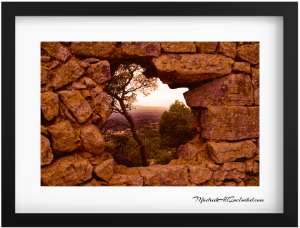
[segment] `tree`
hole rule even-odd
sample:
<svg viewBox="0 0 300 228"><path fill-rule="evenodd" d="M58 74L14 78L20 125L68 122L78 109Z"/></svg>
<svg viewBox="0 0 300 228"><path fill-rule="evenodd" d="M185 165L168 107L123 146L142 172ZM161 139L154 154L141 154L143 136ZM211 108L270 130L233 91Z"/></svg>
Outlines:
<svg viewBox="0 0 300 228"><path fill-rule="evenodd" d="M161 117L159 123L159 132L163 140L165 145L171 148L174 147L178 147L183 144L187 143L189 141L194 137L195 133L190 131L188 129L194 115L190 109L182 102L176 100L175 103L171 104L169 110L164 112Z"/></svg>
<svg viewBox="0 0 300 228"><path fill-rule="evenodd" d="M139 65L135 64L123 65L125 64L120 64L119 68L115 72L113 76L109 81L106 87L106 92L109 96L110 100L110 105L113 113L118 113L124 116L129 123L119 123L131 129L132 135L139 146L142 163L143 166L147 166L146 152L143 142L137 133L135 125L130 112L133 108L133 103L137 101L137 97L138 93L140 93L147 96L158 88L158 78L148 78L142 73L146 70Z"/></svg>

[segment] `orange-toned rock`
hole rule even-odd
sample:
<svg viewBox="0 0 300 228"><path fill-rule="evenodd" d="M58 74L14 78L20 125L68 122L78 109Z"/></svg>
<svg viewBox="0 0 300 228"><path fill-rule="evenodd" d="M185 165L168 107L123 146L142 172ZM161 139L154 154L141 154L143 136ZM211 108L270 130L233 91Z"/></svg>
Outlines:
<svg viewBox="0 0 300 228"><path fill-rule="evenodd" d="M253 90L251 80L249 75L239 74L231 74L229 75L205 84L194 89L188 91L184 93L184 97L186 101L188 106L193 107L199 107L218 106L227 105L231 106L252 105L254 101L253 100Z"/></svg>
<svg viewBox="0 0 300 228"><path fill-rule="evenodd" d="M45 136L41 135L41 166L46 165L51 163L53 159L53 155L52 150L50 146L50 142Z"/></svg>
<svg viewBox="0 0 300 228"><path fill-rule="evenodd" d="M126 57L148 57L146 56L153 57L157 57L160 55L161 49L160 44L157 42L121 42L121 49L123 53Z"/></svg>
<svg viewBox="0 0 300 228"><path fill-rule="evenodd" d="M88 89L89 88L95 88L97 85L97 83L90 78L86 77L83 77L83 79Z"/></svg>
<svg viewBox="0 0 300 228"><path fill-rule="evenodd" d="M69 48L70 52L75 55L82 56L90 57L103 58L107 58L111 56L115 50L116 46L116 42L72 42Z"/></svg>
<svg viewBox="0 0 300 228"><path fill-rule="evenodd" d="M109 159L107 160L95 167L94 172L97 176L107 182L110 180L113 175L113 167L114 161L113 159Z"/></svg>
<svg viewBox="0 0 300 228"><path fill-rule="evenodd" d="M202 54L206 53L210 54L215 52L218 45L218 42L195 42L196 48L198 53L204 53Z"/></svg>
<svg viewBox="0 0 300 228"><path fill-rule="evenodd" d="M213 172L210 169L202 167L203 166L196 166L190 165L189 168L189 179L192 183L199 184L204 182L208 180L212 177Z"/></svg>
<svg viewBox="0 0 300 228"><path fill-rule="evenodd" d="M88 68L86 73L88 77L90 77L96 82L99 84L101 84L105 82L111 78L110 66L109 62L105 60L106 61L101 61L95 64L93 64Z"/></svg>
<svg viewBox="0 0 300 228"><path fill-rule="evenodd" d="M250 140L246 140L244 141L234 142L228 143L230 142L209 142L207 143L209 152L212 159L217 163L224 163L232 161L235 161L236 159L245 157L246 158L251 158L256 154L257 148L255 144L251 141Z"/></svg>
<svg viewBox="0 0 300 228"><path fill-rule="evenodd" d="M213 179L217 180L234 179L242 179L246 177L245 173L246 171L246 164L242 162L227 162L229 163L224 163L218 170L214 171L212 178Z"/></svg>
<svg viewBox="0 0 300 228"><path fill-rule="evenodd" d="M74 186L84 182L92 178L92 170L93 170L92 166L87 159L77 160L74 155L70 155L60 158L59 158L49 165L41 169L41 177L42 185L47 186Z"/></svg>
<svg viewBox="0 0 300 228"><path fill-rule="evenodd" d="M251 67L250 63L244 62L235 62L232 69L234 71L238 71L242 72L251 73Z"/></svg>
<svg viewBox="0 0 300 228"><path fill-rule="evenodd" d="M51 61L51 57L49 56L41 56L41 61L43 62L47 62Z"/></svg>
<svg viewBox="0 0 300 228"><path fill-rule="evenodd" d="M222 76L231 73L231 67L235 60L219 55L201 54L165 54L167 55L162 55L157 58L153 58L153 63L157 70L159 77L164 84L183 83L191 83L204 81L213 78Z"/></svg>
<svg viewBox="0 0 300 228"><path fill-rule="evenodd" d="M71 82L75 81L81 76L84 74L84 70L80 67L75 58L70 58L70 60L60 67L59 68L55 68L52 73L52 78L51 82L54 88L57 89Z"/></svg>
<svg viewBox="0 0 300 228"><path fill-rule="evenodd" d="M114 174L110 180L108 184L110 185L108 186L143 186L143 178L141 176L135 175L118 174Z"/></svg>
<svg viewBox="0 0 300 228"><path fill-rule="evenodd" d="M80 139L73 129L71 124L70 121L65 120L67 121L62 121L56 124L47 127L47 129L51 136L52 140L52 146L53 152L58 153L62 153L71 152L77 149L80 143Z"/></svg>
<svg viewBox="0 0 300 228"><path fill-rule="evenodd" d="M251 44L248 44L240 46L237 49L237 57L246 61L254 65L255 65L259 63L259 43L255 43Z"/></svg>
<svg viewBox="0 0 300 228"><path fill-rule="evenodd" d="M212 106L207 109L203 110L201 114L201 126L203 130L201 136L206 139L223 140L236 140L259 137L259 107L256 106L254 107L231 106L215 107Z"/></svg>
<svg viewBox="0 0 300 228"><path fill-rule="evenodd" d="M234 59L236 55L236 43L234 42L219 42L218 48L217 49L217 53L220 53L224 55Z"/></svg>
<svg viewBox="0 0 300 228"><path fill-rule="evenodd" d="M145 167L139 167L140 175L141 176L143 177L144 181L144 186L185 186L188 182L188 176L187 167L182 165L151 165L153 166Z"/></svg>
<svg viewBox="0 0 300 228"><path fill-rule="evenodd" d="M49 134L45 126L41 125L41 134L48 136Z"/></svg>
<svg viewBox="0 0 300 228"><path fill-rule="evenodd" d="M252 72L252 82L254 89L257 89L259 86L259 68L251 68Z"/></svg>
<svg viewBox="0 0 300 228"><path fill-rule="evenodd" d="M45 119L49 121L53 119L54 117L58 115L59 111L59 99L57 94L52 92L45 92L41 94L41 108L43 112Z"/></svg>
<svg viewBox="0 0 300 228"><path fill-rule="evenodd" d="M49 71L48 68L47 68L43 66L41 66L41 84L46 84L48 81L48 75Z"/></svg>
<svg viewBox="0 0 300 228"><path fill-rule="evenodd" d="M85 84L81 83L76 81L77 82L73 82L72 85L72 89L78 90L85 89L87 88Z"/></svg>
<svg viewBox="0 0 300 228"><path fill-rule="evenodd" d="M107 183L103 181L99 181L94 178L90 179L92 180L86 182L80 185L83 186L107 186Z"/></svg>
<svg viewBox="0 0 300 228"><path fill-rule="evenodd" d="M102 154L105 148L105 142L103 137L100 131L99 127L96 126L92 124L91 124L87 126L86 126L81 129L81 135L80 133L81 140L86 151L92 153L97 154Z"/></svg>
<svg viewBox="0 0 300 228"><path fill-rule="evenodd" d="M203 147L205 143L205 140L201 138L197 137L195 139L190 141L183 146L183 145L180 146L177 151L179 159L194 160L196 160L196 157L199 152L204 149Z"/></svg>
<svg viewBox="0 0 300 228"><path fill-rule="evenodd" d="M162 50L167 53L195 53L196 51L196 47L194 43L195 42L161 42L160 45Z"/></svg>
<svg viewBox="0 0 300 228"><path fill-rule="evenodd" d="M92 110L89 104L81 94L80 91L71 91L63 90L65 91L60 91L58 92L59 96L62 101L69 109L77 119L79 123L83 123L84 122L89 118L92 113Z"/></svg>
<svg viewBox="0 0 300 228"><path fill-rule="evenodd" d="M258 107L260 102L259 101L259 87L255 89L254 92L254 105L258 105Z"/></svg>
<svg viewBox="0 0 300 228"><path fill-rule="evenodd" d="M93 111L97 113L97 114L101 116L103 122L107 121L111 114L110 107L110 105L107 94L104 92L100 92L99 94L95 96L95 97L92 101L93 107Z"/></svg>
<svg viewBox="0 0 300 228"><path fill-rule="evenodd" d="M259 155L256 155L255 157L245 160L245 163L247 167L246 170L248 172L256 174L259 173Z"/></svg>
<svg viewBox="0 0 300 228"><path fill-rule="evenodd" d="M69 56L70 55L68 49L62 45L58 42L41 42L41 47L49 53L47 54L49 54L55 58L60 61L65 62Z"/></svg>

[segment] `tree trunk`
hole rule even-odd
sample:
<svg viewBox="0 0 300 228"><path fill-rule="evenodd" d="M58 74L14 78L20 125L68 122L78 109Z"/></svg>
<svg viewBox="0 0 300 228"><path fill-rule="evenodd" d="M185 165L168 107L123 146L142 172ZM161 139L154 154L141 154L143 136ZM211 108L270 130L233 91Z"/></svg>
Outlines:
<svg viewBox="0 0 300 228"><path fill-rule="evenodd" d="M132 134L134 138L138 144L140 148L141 159L142 161L142 166L147 166L146 152L145 147L142 141L139 137L136 130L134 122L131 116L127 111L124 102L121 100L119 100L120 105L124 114L124 115L128 121L130 125Z"/></svg>

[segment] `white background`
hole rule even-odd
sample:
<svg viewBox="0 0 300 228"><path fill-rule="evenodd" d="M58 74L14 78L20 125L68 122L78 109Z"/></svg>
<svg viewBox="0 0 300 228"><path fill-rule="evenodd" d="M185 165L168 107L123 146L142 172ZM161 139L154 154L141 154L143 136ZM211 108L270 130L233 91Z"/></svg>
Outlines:
<svg viewBox="0 0 300 228"><path fill-rule="evenodd" d="M298 95L298 99L300 102L300 92ZM270 2L270 0L265 0L268 2ZM297 2L294 0L293 0L293 2ZM300 84L300 79L298 83ZM300 135L298 136L299 138L300 140ZM300 64L300 60L299 58L299 62ZM19 0L22 1L23 3L23 0ZM221 1L225 1L223 0L221 0ZM119 0L122 1L124 0ZM1 4L0 7L1 9ZM218 1L220 1L218 0L216 0ZM0 19L1 21L1 17ZM1 84L1 80L0 82ZM1 93L0 95L1 97ZM1 106L0 108L1 110ZM1 122L0 124L1 126ZM1 173L1 169L0 171ZM135 1L136 0L134 0L134 1ZM271 1L272 1L273 0L271 0ZM278 0L277 1L278 3ZM3 0L3 2L4 2L4 1ZM298 20L299 20L299 19L298 18ZM0 32L1 32L1 31L0 30ZM0 58L1 58L1 57L0 56ZM299 107L300 107L300 106L299 105ZM299 109L299 111L300 111L300 110ZM1 143L1 142L0 141L0 143ZM0 184L1 184L1 183L0 182ZM1 209L0 208L0 210L1 210Z"/></svg>
<svg viewBox="0 0 300 228"><path fill-rule="evenodd" d="M115 17L38 17L16 17L16 161L16 213L23 213L155 213L269 213L282 212L283 203L282 198L282 170L283 126L281 121L283 117L282 92L283 73L282 62L283 22L281 17L242 17L238 19L234 17L160 17L127 18ZM260 176L260 187L110 187L40 187L40 49L40 41L260 41L260 94L260 163L261 167ZM264 199L265 203L206 203L201 205L192 200L193 196L215 197L233 196L238 197L252 197Z"/></svg>

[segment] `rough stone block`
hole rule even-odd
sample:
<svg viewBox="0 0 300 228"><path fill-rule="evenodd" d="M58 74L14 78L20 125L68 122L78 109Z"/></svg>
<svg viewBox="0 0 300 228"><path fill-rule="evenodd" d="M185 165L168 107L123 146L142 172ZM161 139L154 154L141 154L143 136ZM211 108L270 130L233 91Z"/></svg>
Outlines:
<svg viewBox="0 0 300 228"><path fill-rule="evenodd" d="M246 164L242 162L227 162L229 163L224 163L218 170L214 171L213 176L212 174L212 179L218 180L233 179L242 179L246 177L245 173L246 171Z"/></svg>
<svg viewBox="0 0 300 228"><path fill-rule="evenodd" d="M108 58L112 55L116 48L116 42L72 42L69 48L70 52L75 55L82 56L90 57L103 58Z"/></svg>
<svg viewBox="0 0 300 228"><path fill-rule="evenodd" d="M198 53L203 53L203 54L205 53L210 54L215 52L218 45L218 42L195 42L196 48Z"/></svg>
<svg viewBox="0 0 300 228"><path fill-rule="evenodd" d="M121 49L125 57L157 57L160 55L161 49L160 44L157 42L122 42L121 45Z"/></svg>
<svg viewBox="0 0 300 228"><path fill-rule="evenodd" d="M71 124L70 121L63 121L56 124L47 127L47 129L51 136L52 140L52 146L53 152L58 153L62 153L71 152L77 149L80 144L80 139L73 129Z"/></svg>
<svg viewBox="0 0 300 228"><path fill-rule="evenodd" d="M168 166L160 165L151 165L153 166L145 167L139 167L140 173L144 180L144 185L147 186L185 186L188 182L188 176L187 167L179 165L166 165Z"/></svg>
<svg viewBox="0 0 300 228"><path fill-rule="evenodd" d="M48 54L52 56L58 60L64 62L66 61L70 54L67 48L66 48L58 42L41 42L41 46L44 50L48 52Z"/></svg>
<svg viewBox="0 0 300 228"><path fill-rule="evenodd" d="M41 135L41 166L46 165L51 163L53 159L53 155L52 150L50 146L50 142L45 136Z"/></svg>
<svg viewBox="0 0 300 228"><path fill-rule="evenodd" d="M105 148L105 142L100 130L99 127L96 126L92 124L86 126L81 129L81 136L80 134L81 140L86 151L91 153L98 154L102 154Z"/></svg>
<svg viewBox="0 0 300 228"><path fill-rule="evenodd" d="M220 53L224 55L234 59L236 55L236 43L234 42L219 42L218 48L217 49L217 53Z"/></svg>
<svg viewBox="0 0 300 228"><path fill-rule="evenodd" d="M167 53L195 53L196 51L196 47L194 43L195 42L161 42L160 45L162 50Z"/></svg>
<svg viewBox="0 0 300 228"><path fill-rule="evenodd" d="M249 75L239 74L230 74L230 75L213 81L205 84L194 89L188 91L184 93L184 97L186 101L188 106L193 107L198 107L219 106L226 105L230 106L247 105L252 105L254 101L253 100L253 90L251 80Z"/></svg>
<svg viewBox="0 0 300 228"><path fill-rule="evenodd" d="M41 94L41 108L43 112L45 119L49 121L53 119L54 117L58 115L59 111L59 99L57 94L52 92L45 92Z"/></svg>
<svg viewBox="0 0 300 228"><path fill-rule="evenodd" d="M223 140L236 140L259 137L259 107L242 107L238 106L226 107L212 107L212 106L202 111L201 116L201 125L203 130L201 136L206 139Z"/></svg>
<svg viewBox="0 0 300 228"><path fill-rule="evenodd" d="M251 67L250 63L244 62L235 62L232 69L234 71L238 71L242 72L251 73Z"/></svg>
<svg viewBox="0 0 300 228"><path fill-rule="evenodd" d="M196 166L190 165L189 168L189 179L192 183L199 184L204 182L208 180L212 177L213 172L210 169L202 167L203 166Z"/></svg>
<svg viewBox="0 0 300 228"><path fill-rule="evenodd" d="M232 161L235 161L236 159L245 157L246 158L251 158L256 154L257 148L255 144L251 141L250 140L246 140L244 141L228 143L230 142L218 142L220 143L214 142L209 142L207 143L209 152L212 159L217 163L224 163Z"/></svg>
<svg viewBox="0 0 300 228"><path fill-rule="evenodd" d="M92 178L92 172L93 168L91 164L90 164L88 160L83 158L79 160L73 155L70 155L60 158L59 158L49 165L41 169L41 177L42 185L47 186L74 186L84 182Z"/></svg>
<svg viewBox="0 0 300 228"><path fill-rule="evenodd" d="M84 70L80 67L75 58L70 58L70 60L59 68L55 68L52 73L52 78L51 82L54 88L57 89L71 82L75 81L81 76L84 74Z"/></svg>
<svg viewBox="0 0 300 228"><path fill-rule="evenodd" d="M165 54L167 55L162 55L157 58L153 58L152 60L157 70L159 77L164 84L185 83L189 83L200 82L217 77L223 76L231 73L232 67L234 60L221 55L201 54Z"/></svg>
<svg viewBox="0 0 300 228"><path fill-rule="evenodd" d="M101 61L95 64L93 64L88 68L86 73L88 77L90 77L96 82L99 84L101 84L105 82L110 79L111 79L110 65L108 61L104 60L106 61Z"/></svg>
<svg viewBox="0 0 300 228"><path fill-rule="evenodd" d="M92 110L89 104L81 94L81 92L79 91L71 91L63 90L65 91L60 91L58 92L59 96L62 101L69 109L72 113L77 119L79 123L83 123L84 122L89 118L92 113Z"/></svg>
<svg viewBox="0 0 300 228"><path fill-rule="evenodd" d="M248 44L240 46L237 49L237 57L246 61L254 65L258 64L259 62L259 43L251 43L253 44Z"/></svg>

